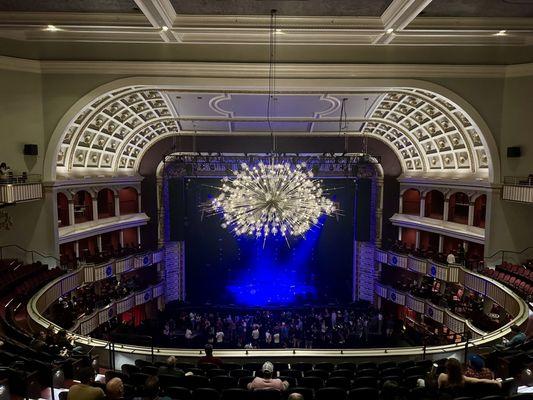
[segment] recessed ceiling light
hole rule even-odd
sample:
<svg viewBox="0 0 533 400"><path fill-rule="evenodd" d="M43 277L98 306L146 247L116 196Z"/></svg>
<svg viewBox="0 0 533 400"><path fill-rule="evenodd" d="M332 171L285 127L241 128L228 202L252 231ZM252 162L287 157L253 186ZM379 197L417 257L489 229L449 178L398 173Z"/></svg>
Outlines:
<svg viewBox="0 0 533 400"><path fill-rule="evenodd" d="M54 32L61 30L54 25L51 25L50 24L43 30L47 31Z"/></svg>
<svg viewBox="0 0 533 400"><path fill-rule="evenodd" d="M505 36L506 34L506 30L500 30L499 32L494 35L496 36Z"/></svg>
<svg viewBox="0 0 533 400"><path fill-rule="evenodd" d="M281 29L276 29L275 32L277 34L285 34L285 32Z"/></svg>
<svg viewBox="0 0 533 400"><path fill-rule="evenodd" d="M394 29L392 28L388 28L390 29L387 29L386 33L389 34L393 33L394 31Z"/></svg>
<svg viewBox="0 0 533 400"><path fill-rule="evenodd" d="M162 32L163 30L165 32L169 30L168 26L162 26L161 30L162 28Z"/></svg>

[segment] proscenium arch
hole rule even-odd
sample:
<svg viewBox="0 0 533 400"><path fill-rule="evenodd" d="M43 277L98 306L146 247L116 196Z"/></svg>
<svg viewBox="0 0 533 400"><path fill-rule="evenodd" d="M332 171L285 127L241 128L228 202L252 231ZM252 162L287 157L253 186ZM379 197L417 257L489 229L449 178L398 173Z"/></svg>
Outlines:
<svg viewBox="0 0 533 400"><path fill-rule="evenodd" d="M278 79L278 90L285 92L303 92L308 91L330 93L340 93L344 91L365 92L372 90L377 90L384 93L393 93L408 90L421 96L432 96L437 97L456 105L464 112L464 116L477 128L485 155L488 170L487 175L489 182L497 184L500 180L500 169L499 156L494 139L487 125L472 105L450 90L439 85L424 81L400 79L370 80L337 78L339 79L322 79L306 80L305 86L299 79ZM224 80L224 87L220 87L220 80L215 78L169 78L135 77L116 80L98 87L77 101L65 114L57 125L53 133L46 152L43 177L45 181L54 181L57 177L57 158L63 141L74 121L83 109L96 100L107 94L132 87L149 90L175 90L223 92L229 90L264 91L266 86L266 79L262 78L230 79ZM386 123L392 129L399 129L393 126L393 121L384 121L373 116L377 123ZM396 149L405 174L407 161L403 159L401 153ZM91 171L99 171L99 168L78 168L81 174ZM434 171L428 170L425 177L430 179ZM377 134L371 134L372 137L379 138ZM407 134L402 137L412 139ZM131 169L129 173L134 173L136 169ZM174 134L170 131L165 137ZM426 156L423 152L420 156ZM122 143L123 147L127 145Z"/></svg>

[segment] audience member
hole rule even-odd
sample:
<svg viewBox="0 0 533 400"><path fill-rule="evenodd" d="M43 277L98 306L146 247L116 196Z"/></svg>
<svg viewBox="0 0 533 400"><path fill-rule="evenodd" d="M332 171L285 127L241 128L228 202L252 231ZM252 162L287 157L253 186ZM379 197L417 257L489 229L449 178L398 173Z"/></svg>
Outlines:
<svg viewBox="0 0 533 400"><path fill-rule="evenodd" d="M485 367L484 360L480 356L475 354L468 355L467 366L464 375L467 377L482 379L487 379L491 380L494 379L494 373L490 369Z"/></svg>
<svg viewBox="0 0 533 400"><path fill-rule="evenodd" d="M179 369L176 369L176 358L173 356L169 356L166 361L166 365L159 368L160 373L177 376L179 377L183 376L183 371Z"/></svg>
<svg viewBox="0 0 533 400"><path fill-rule="evenodd" d="M273 378L274 365L268 361L263 364L262 369L262 377L255 377L247 386L249 390L263 390L272 389L280 391L284 391L288 388L289 384L287 381L282 381L278 378Z"/></svg>
<svg viewBox="0 0 533 400"><path fill-rule="evenodd" d="M287 400L304 400L303 394L295 392L288 395Z"/></svg>
<svg viewBox="0 0 533 400"><path fill-rule="evenodd" d="M106 394L107 400L119 400L123 398L124 396L124 387L123 383L121 379L117 377L116 377L108 381L106 385Z"/></svg>
<svg viewBox="0 0 533 400"><path fill-rule="evenodd" d="M80 383L75 385L71 386L67 396L67 400L101 400L105 399L104 391L100 388L94 387L90 384L94 382L95 375L94 370L90 367L85 367L80 370L79 375Z"/></svg>
<svg viewBox="0 0 533 400"><path fill-rule="evenodd" d="M166 397L159 397L160 389L160 384L158 376L149 376L146 380L144 384L144 400L170 400L170 398L165 396Z"/></svg>
<svg viewBox="0 0 533 400"><path fill-rule="evenodd" d="M501 382L491 379L479 379L471 377L465 376L463 373L462 367L460 363L457 359L453 358L449 358L446 362L445 366L446 372L440 374L438 378L438 389L452 389L463 388L466 383L487 383L496 385L501 386Z"/></svg>
<svg viewBox="0 0 533 400"><path fill-rule="evenodd" d="M214 364L220 367L224 364L223 363L221 359L213 356L213 346L209 344L206 344L204 350L206 355L202 357L198 360L198 364L202 364L209 363Z"/></svg>

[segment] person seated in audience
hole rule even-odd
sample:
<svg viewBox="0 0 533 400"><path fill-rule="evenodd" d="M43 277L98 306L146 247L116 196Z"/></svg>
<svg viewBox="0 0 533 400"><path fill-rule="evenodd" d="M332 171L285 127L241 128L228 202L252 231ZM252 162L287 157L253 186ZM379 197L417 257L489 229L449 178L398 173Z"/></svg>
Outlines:
<svg viewBox="0 0 533 400"><path fill-rule="evenodd" d="M204 346L205 356L201 357L198 361L198 364L202 364L209 363L217 365L218 367L222 367L223 363L221 359L213 356L213 347L210 343Z"/></svg>
<svg viewBox="0 0 533 400"><path fill-rule="evenodd" d="M119 400L123 398L124 396L124 387L123 383L121 379L117 377L115 377L110 380L106 385L106 392L107 400Z"/></svg>
<svg viewBox="0 0 533 400"><path fill-rule="evenodd" d="M101 388L90 386L94 381L95 375L94 370L90 367L85 367L80 370L79 375L80 383L75 385L71 386L67 396L67 400L102 400L106 398L104 392Z"/></svg>
<svg viewBox="0 0 533 400"><path fill-rule="evenodd" d="M524 332L522 332L519 326L515 325L514 324L511 328L511 332L512 332L514 336L509 340L504 339L504 344L503 342L504 347L509 348L515 347L520 345L524 343L525 342L527 338Z"/></svg>
<svg viewBox="0 0 533 400"><path fill-rule="evenodd" d="M287 400L304 400L303 394L299 393L294 392L296 393L291 393L287 398Z"/></svg>
<svg viewBox="0 0 533 400"><path fill-rule="evenodd" d="M484 383L497 385L501 387L501 382L496 380L490 379L480 379L472 377L465 376L463 373L462 367L460 363L457 359L453 358L449 358L446 362L445 366L446 372L440 374L438 378L438 389L459 389L464 387L466 383Z"/></svg>
<svg viewBox="0 0 533 400"><path fill-rule="evenodd" d="M170 398L165 396L160 398L159 394L161 389L159 379L157 376L149 376L146 380L144 384L144 396L143 400L171 400ZM134 399L140 399L139 397Z"/></svg>
<svg viewBox="0 0 533 400"><path fill-rule="evenodd" d="M183 371L179 370L181 369L176 369L176 358L173 356L171 356L167 358L166 362L166 366L163 366L159 368L160 373L177 376L179 377L183 376Z"/></svg>
<svg viewBox="0 0 533 400"><path fill-rule="evenodd" d="M467 377L482 379L487 379L491 380L494 379L494 373L490 369L485 367L484 360L480 356L475 354L468 355L467 366L464 375Z"/></svg>
<svg viewBox="0 0 533 400"><path fill-rule="evenodd" d="M273 378L274 367L271 362L268 361L263 364L262 369L262 377L256 377L246 386L250 390L264 390L271 389L281 391L285 391L289 387L289 383L278 378Z"/></svg>

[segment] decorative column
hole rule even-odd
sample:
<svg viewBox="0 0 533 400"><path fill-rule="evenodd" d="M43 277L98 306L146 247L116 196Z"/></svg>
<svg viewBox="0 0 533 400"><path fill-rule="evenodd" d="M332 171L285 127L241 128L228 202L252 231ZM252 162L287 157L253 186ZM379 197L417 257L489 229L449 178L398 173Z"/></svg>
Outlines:
<svg viewBox="0 0 533 400"><path fill-rule="evenodd" d="M98 220L98 204L97 197L93 197L92 200L92 206L93 220Z"/></svg>
<svg viewBox="0 0 533 400"><path fill-rule="evenodd" d="M471 201L469 202L468 215L468 226L473 226L474 221L475 203L476 202Z"/></svg>
<svg viewBox="0 0 533 400"><path fill-rule="evenodd" d="M138 245L141 245L141 229L139 225L136 229L137 233L137 241Z"/></svg>
<svg viewBox="0 0 533 400"><path fill-rule="evenodd" d="M424 217L425 213L426 198L425 194L420 196L420 217Z"/></svg>
<svg viewBox="0 0 533 400"><path fill-rule="evenodd" d="M124 245L124 234L123 230L120 230L119 233L119 239L120 245L123 249Z"/></svg>
<svg viewBox="0 0 533 400"><path fill-rule="evenodd" d="M443 221L448 221L449 213L449 197L447 199L446 197L444 201L443 212Z"/></svg>
<svg viewBox="0 0 533 400"><path fill-rule="evenodd" d="M419 248L420 246L420 232L417 228L415 235L415 248Z"/></svg>
<svg viewBox="0 0 533 400"><path fill-rule="evenodd" d="M403 213L403 193L400 193L399 200L399 206L398 211L400 214Z"/></svg>
<svg viewBox="0 0 533 400"><path fill-rule="evenodd" d="M69 221L69 225L74 225L75 223L75 219L74 204L74 200L69 198L68 203Z"/></svg>
<svg viewBox="0 0 533 400"><path fill-rule="evenodd" d="M141 194L139 190L138 195L138 212L141 213L142 211L141 198Z"/></svg>
<svg viewBox="0 0 533 400"><path fill-rule="evenodd" d="M102 252L102 237L101 235L97 235L97 247L99 252Z"/></svg>
<svg viewBox="0 0 533 400"><path fill-rule="evenodd" d="M375 189L377 192L376 196L377 202L375 206L376 210L375 213L376 217L375 222L375 244L377 248L381 247L382 241L382 232L383 210L383 195L384 189L383 191L384 180L382 176L377 176L375 183Z"/></svg>
<svg viewBox="0 0 533 400"><path fill-rule="evenodd" d="M444 238L444 236L443 235L439 235L439 241L438 252L441 253L443 252Z"/></svg>
<svg viewBox="0 0 533 400"><path fill-rule="evenodd" d="M76 257L77 258L79 258L79 243L80 242L76 241L74 243L74 249Z"/></svg>
<svg viewBox="0 0 533 400"><path fill-rule="evenodd" d="M114 194L114 202L115 214L116 216L120 216L121 215L120 204L120 198L118 194Z"/></svg>

